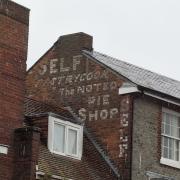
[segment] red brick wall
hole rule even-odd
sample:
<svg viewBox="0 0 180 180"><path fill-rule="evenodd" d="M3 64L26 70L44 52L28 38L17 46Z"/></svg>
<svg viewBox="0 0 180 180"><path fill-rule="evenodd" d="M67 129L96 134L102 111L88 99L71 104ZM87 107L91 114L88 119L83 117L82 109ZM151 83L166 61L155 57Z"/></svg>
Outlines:
<svg viewBox="0 0 180 180"><path fill-rule="evenodd" d="M0 8L0 144L4 144L9 146L8 155L0 154L0 179L6 180L11 179L12 173L13 167L12 169L13 145L13 133L14 129L22 126L23 120L23 105L25 88L24 87L24 83L26 67L27 48L28 36L28 26L29 10L11 1L6 0L2 0Z"/></svg>
<svg viewBox="0 0 180 180"><path fill-rule="evenodd" d="M131 155L131 140L132 100L130 96L121 97L117 94L119 88L125 80L102 65L83 55L81 50L84 49L92 50L92 36L81 33L61 37L47 53L28 71L26 85L27 83L27 95L32 98L57 105L70 106L75 113L83 120L85 121L86 125L111 158L116 166L119 167L120 172L125 174L124 179L130 179Z"/></svg>
<svg viewBox="0 0 180 180"><path fill-rule="evenodd" d="M32 127L23 127L25 128L20 128L15 130L15 144L14 148L15 152L14 163L14 169L13 180L35 180L36 174L36 165L38 164L38 160L40 141L40 132L38 128Z"/></svg>
<svg viewBox="0 0 180 180"><path fill-rule="evenodd" d="M41 132L40 136L41 142L45 144L46 145L47 145L48 131L48 116L46 115L47 116L42 116L30 118L29 117L28 121L31 127L32 126L40 128Z"/></svg>

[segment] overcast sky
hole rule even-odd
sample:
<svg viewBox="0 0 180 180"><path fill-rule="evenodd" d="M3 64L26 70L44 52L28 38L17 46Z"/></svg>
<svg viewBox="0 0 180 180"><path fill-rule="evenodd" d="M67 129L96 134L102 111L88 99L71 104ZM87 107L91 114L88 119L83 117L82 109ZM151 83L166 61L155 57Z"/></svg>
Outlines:
<svg viewBox="0 0 180 180"><path fill-rule="evenodd" d="M28 68L46 52L61 35L78 32L84 32L94 36L94 48L95 50L128 62L145 68L170 77L179 80L180 80L180 0L89 0L91 1L83 0L13 0L31 9L30 20L29 45L28 62Z"/></svg>

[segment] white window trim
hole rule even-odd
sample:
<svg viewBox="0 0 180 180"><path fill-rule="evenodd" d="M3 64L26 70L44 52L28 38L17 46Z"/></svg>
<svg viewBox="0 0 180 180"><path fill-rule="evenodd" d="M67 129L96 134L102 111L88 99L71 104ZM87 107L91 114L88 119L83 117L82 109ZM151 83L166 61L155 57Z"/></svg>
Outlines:
<svg viewBox="0 0 180 180"><path fill-rule="evenodd" d="M180 169L180 161L176 161L169 159L161 157L160 163L166 165L173 167L178 168Z"/></svg>
<svg viewBox="0 0 180 180"><path fill-rule="evenodd" d="M73 158L80 160L81 160L82 155L83 137L83 126L72 123L71 122L62 120L58 118L52 117L54 116L49 116L48 121L48 148L52 154L53 153L56 154ZM65 143L66 143L65 147L65 151L64 153L55 151L53 149L54 130L54 124L57 123L65 126L65 132L66 130L65 137ZM77 131L77 155L71 154L68 153L67 144L68 139L67 135L68 129L72 129Z"/></svg>
<svg viewBox="0 0 180 180"><path fill-rule="evenodd" d="M180 158L179 161L172 160L167 158L162 157L162 154L161 156L160 163L166 165L173 167L178 168L180 169ZM174 111L163 107L162 109L162 113L166 113L180 117L180 113ZM163 133L161 133L161 142L162 140L162 136L165 137L171 138L173 139L180 140L180 139L179 139L175 137L170 136ZM180 157L180 150L179 152L179 159ZM179 141L179 145L180 147L180 143ZM162 141L161 144L162 146ZM162 149L161 150L162 152Z"/></svg>
<svg viewBox="0 0 180 180"><path fill-rule="evenodd" d="M77 145L76 149L77 155L75 154L69 154L68 150L68 146L67 148L66 146L67 149L65 150L67 153L67 155L72 156L78 157L79 147L78 149L79 135L80 135L79 128L78 129L71 126L69 127L68 125L67 130L66 136L67 134L66 138L66 141L69 141L68 133L70 128L71 129L77 131Z"/></svg>

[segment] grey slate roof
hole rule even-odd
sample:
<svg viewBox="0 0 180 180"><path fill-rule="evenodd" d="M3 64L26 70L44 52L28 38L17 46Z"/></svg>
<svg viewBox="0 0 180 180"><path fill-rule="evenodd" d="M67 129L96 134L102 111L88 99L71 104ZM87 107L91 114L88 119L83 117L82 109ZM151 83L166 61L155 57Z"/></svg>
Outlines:
<svg viewBox="0 0 180 180"><path fill-rule="evenodd" d="M153 90L172 96L176 98L180 99L180 81L175 80L167 77L150 71L136 66L117 59L95 51L90 52L85 50L84 53L90 56L98 61L103 64L109 67L116 72L130 80L132 82L140 86Z"/></svg>

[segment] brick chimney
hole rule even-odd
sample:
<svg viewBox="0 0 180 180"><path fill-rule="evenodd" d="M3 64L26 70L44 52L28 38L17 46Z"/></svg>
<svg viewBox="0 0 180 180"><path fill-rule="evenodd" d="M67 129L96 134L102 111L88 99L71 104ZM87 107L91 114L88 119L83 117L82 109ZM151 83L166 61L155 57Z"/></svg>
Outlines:
<svg viewBox="0 0 180 180"><path fill-rule="evenodd" d="M22 127L23 123L23 109L25 90L26 59L27 59L28 34L29 18L29 9L15 3L15 2L8 0L0 0L0 179L7 180L12 179L13 167L13 155L14 147L13 149L14 129Z"/></svg>
<svg viewBox="0 0 180 180"><path fill-rule="evenodd" d="M75 33L62 36L60 36L59 41L58 41L60 45L60 47L63 47L65 51L66 48L76 50L80 50L80 51L84 49L85 51L85 49L90 51L92 50L93 38L93 37L85 33L81 32L77 33Z"/></svg>

